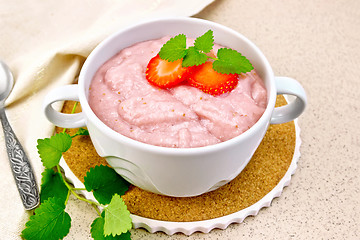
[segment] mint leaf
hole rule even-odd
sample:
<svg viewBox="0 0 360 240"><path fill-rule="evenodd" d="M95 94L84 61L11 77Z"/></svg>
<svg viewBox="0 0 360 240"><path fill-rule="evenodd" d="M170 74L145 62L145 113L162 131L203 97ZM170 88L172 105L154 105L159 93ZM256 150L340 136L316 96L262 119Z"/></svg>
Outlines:
<svg viewBox="0 0 360 240"><path fill-rule="evenodd" d="M46 200L52 197L56 197L58 199L64 204L66 200L69 191L64 182L60 174L51 169L45 169L45 170L42 174L42 180L41 178L42 184L41 183L40 199L42 204L45 200Z"/></svg>
<svg viewBox="0 0 360 240"><path fill-rule="evenodd" d="M189 47L188 51L186 55L183 60L182 65L183 67L196 66L200 65L206 62L208 58L208 56L204 53L202 53L196 50L195 47Z"/></svg>
<svg viewBox="0 0 360 240"><path fill-rule="evenodd" d="M213 48L214 44L214 38L212 30L208 30L205 34L195 39L194 46L186 48L186 37L184 34L180 34L171 39L166 43L164 44L159 53L160 58L164 60L173 61L183 58L182 66L185 67L196 66L200 65L204 63L210 58L214 60L213 65L213 69L219 73L228 74L239 74L249 72L254 69L252 65L248 59L240 53L232 49L227 48L223 48L219 49L216 57L207 56L205 53L209 53Z"/></svg>
<svg viewBox="0 0 360 240"><path fill-rule="evenodd" d="M116 173L114 169L104 165L100 165L90 169L84 178L84 184L87 191L93 191L94 196L98 202L102 204L106 204L110 203L113 195L116 194L123 195L128 189L129 183L123 179L120 175Z"/></svg>
<svg viewBox="0 0 360 240"><path fill-rule="evenodd" d="M95 219L91 225L91 237L95 240L104 240L107 238L104 235L104 230L103 232L104 224L105 220L101 217L99 217Z"/></svg>
<svg viewBox="0 0 360 240"><path fill-rule="evenodd" d="M249 72L254 69L252 65L248 59L240 53L235 50L227 48L222 48L218 50L217 55L218 60L213 61L213 67L215 71L226 74L235 74L235 73L239 74Z"/></svg>
<svg viewBox="0 0 360 240"><path fill-rule="evenodd" d="M208 30L206 33L199 37L195 39L194 47L198 50L203 52L208 53L211 51L214 45L214 41L213 32L212 30Z"/></svg>
<svg viewBox="0 0 360 240"><path fill-rule="evenodd" d="M64 133L58 133L50 138L40 139L39 138L37 142L38 144L37 146L38 152L45 168L50 168L54 167L59 164L60 158L61 160L62 153L67 151L71 146L72 140L70 136L68 134Z"/></svg>
<svg viewBox="0 0 360 240"><path fill-rule="evenodd" d="M186 37L184 34L180 34L172 38L164 44L160 50L159 55L161 59L170 61L171 62L178 60L182 58L186 55L187 50L186 49Z"/></svg>
<svg viewBox="0 0 360 240"><path fill-rule="evenodd" d="M83 128L79 128L77 132L72 136L71 135L72 138L80 135L85 136L89 135L89 133L87 129Z"/></svg>
<svg viewBox="0 0 360 240"><path fill-rule="evenodd" d="M113 236L111 235L105 236L104 233L104 229L105 219L102 217L97 217L93 222L91 226L91 237L95 240L129 240L131 239L131 235L129 231L120 235Z"/></svg>
<svg viewBox="0 0 360 240"><path fill-rule="evenodd" d="M128 211L124 201L123 200L118 194L115 194L112 198L112 199L109 205L104 209L105 213L104 234L105 236L112 235L112 236L119 235L126 232L131 229L132 225L132 220L130 216L130 212Z"/></svg>
<svg viewBox="0 0 360 240"><path fill-rule="evenodd" d="M35 215L31 216L29 221L26 224L26 228L22 232L22 238L29 240L56 240L61 239L66 236L69 232L70 227L71 223L71 219L69 215L65 212L63 203L57 199L53 198L50 198L43 203L35 210Z"/></svg>

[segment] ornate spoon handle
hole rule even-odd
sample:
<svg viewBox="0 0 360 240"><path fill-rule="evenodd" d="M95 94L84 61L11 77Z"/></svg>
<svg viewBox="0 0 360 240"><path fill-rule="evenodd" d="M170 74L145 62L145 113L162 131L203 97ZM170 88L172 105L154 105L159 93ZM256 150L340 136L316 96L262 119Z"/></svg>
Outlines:
<svg viewBox="0 0 360 240"><path fill-rule="evenodd" d="M39 202L39 193L36 181L29 161L26 155L24 150L12 129L10 125L6 116L4 108L0 106L0 118L2 123L5 139L6 147L12 171L13 175L25 209L28 210L32 209L38 206Z"/></svg>

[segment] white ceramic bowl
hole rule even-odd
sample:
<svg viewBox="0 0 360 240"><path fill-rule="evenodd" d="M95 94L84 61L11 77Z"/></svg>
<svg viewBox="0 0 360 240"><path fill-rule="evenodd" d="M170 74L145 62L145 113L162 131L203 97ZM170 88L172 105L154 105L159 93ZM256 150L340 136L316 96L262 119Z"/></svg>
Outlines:
<svg viewBox="0 0 360 240"><path fill-rule="evenodd" d="M77 85L70 85L61 87L50 92L44 100L44 112L49 120L60 127L73 128L87 126L92 141L99 155L106 158L109 164L121 175L132 184L146 190L164 195L180 197L196 196L215 189L227 183L237 176L245 167L260 143L270 123L275 124L290 121L298 117L303 111L306 105L306 95L304 89L296 80L285 77L275 77L272 68L263 54L253 43L238 32L216 23L199 19L187 18L170 18L156 19L140 23L118 31L100 43L88 57L82 68ZM267 90L268 98L267 108L261 118L250 129L239 136L227 141L218 144L196 148L170 148L155 146L140 142L121 135L110 128L100 121L91 109L87 100L91 80L99 67L121 50L138 42L155 39L168 35L175 35L183 33L190 37L195 38L209 29L213 30L215 42L221 45L230 47L240 52L248 58L264 81ZM51 104L62 100L73 100L80 101L82 112L77 114L63 114L54 110ZM283 107L275 108L276 94L289 94L295 96L295 100Z"/></svg>

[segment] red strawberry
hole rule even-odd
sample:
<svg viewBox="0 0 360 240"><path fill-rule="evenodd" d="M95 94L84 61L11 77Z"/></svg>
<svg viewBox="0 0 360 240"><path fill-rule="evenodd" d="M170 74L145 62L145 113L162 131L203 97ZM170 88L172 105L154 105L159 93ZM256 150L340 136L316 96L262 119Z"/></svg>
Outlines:
<svg viewBox="0 0 360 240"><path fill-rule="evenodd" d="M206 93L216 96L230 91L235 88L238 83L238 74L224 74L216 72L213 68L212 62L205 62L205 63L194 68L194 72L189 76L188 81L190 85L199 89Z"/></svg>
<svg viewBox="0 0 360 240"><path fill-rule="evenodd" d="M167 61L162 59L157 55L150 60L147 66L146 73L146 79L152 84L161 88L169 88L177 85L186 79L190 72L191 67L182 67L182 59L172 62Z"/></svg>

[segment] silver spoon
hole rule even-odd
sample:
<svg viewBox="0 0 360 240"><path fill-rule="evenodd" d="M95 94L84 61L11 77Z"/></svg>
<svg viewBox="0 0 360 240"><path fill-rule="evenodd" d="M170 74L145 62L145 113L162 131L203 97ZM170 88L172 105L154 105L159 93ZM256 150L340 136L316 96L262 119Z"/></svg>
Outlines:
<svg viewBox="0 0 360 240"><path fill-rule="evenodd" d="M37 185L32 168L23 148L20 143L12 129L10 125L6 116L5 111L4 103L11 91L14 83L12 74L10 70L4 62L0 61L0 118L2 123L5 139L6 147L13 175L25 209L28 210L32 209L38 206L39 202L39 193Z"/></svg>

